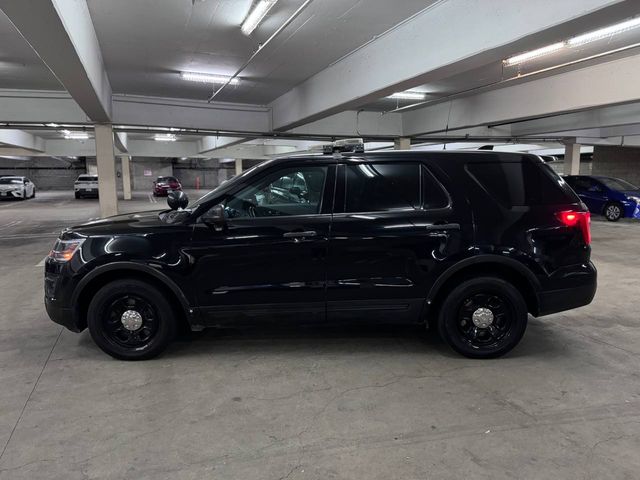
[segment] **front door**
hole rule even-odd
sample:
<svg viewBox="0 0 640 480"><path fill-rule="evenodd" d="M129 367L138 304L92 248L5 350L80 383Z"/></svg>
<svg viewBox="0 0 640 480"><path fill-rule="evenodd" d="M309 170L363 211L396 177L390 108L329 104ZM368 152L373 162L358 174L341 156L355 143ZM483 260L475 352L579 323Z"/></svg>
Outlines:
<svg viewBox="0 0 640 480"><path fill-rule="evenodd" d="M223 230L219 231L199 221L195 226L192 245L188 252L192 259L197 299L205 325L217 325L262 317L283 320L287 319L324 320L326 263L334 183L334 166L322 165L315 166L294 165L268 170L260 177L226 196L223 202L227 223Z"/></svg>
<svg viewBox="0 0 640 480"><path fill-rule="evenodd" d="M435 277L435 269L447 259L460 251L461 226L447 193L435 177L419 162L382 162L341 165L338 174L334 217L331 230L327 279L327 313L329 321L353 320L395 322L418 321L428 291Z"/></svg>

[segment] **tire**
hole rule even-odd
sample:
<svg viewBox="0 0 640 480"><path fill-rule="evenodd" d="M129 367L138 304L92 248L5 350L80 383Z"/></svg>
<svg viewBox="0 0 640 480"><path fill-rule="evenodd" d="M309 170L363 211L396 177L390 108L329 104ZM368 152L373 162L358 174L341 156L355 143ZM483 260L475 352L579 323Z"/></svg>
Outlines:
<svg viewBox="0 0 640 480"><path fill-rule="evenodd" d="M616 202L610 202L605 205L604 210L604 216L608 221L615 222L622 218L624 211L622 205Z"/></svg>
<svg viewBox="0 0 640 480"><path fill-rule="evenodd" d="M32 193L31 198L35 198L36 196L36 189L34 188Z"/></svg>
<svg viewBox="0 0 640 480"><path fill-rule="evenodd" d="M81 198L80 194L76 192L75 195L75 199L79 199Z"/></svg>
<svg viewBox="0 0 640 480"><path fill-rule="evenodd" d="M88 326L91 336L100 349L114 358L122 360L144 360L153 358L162 353L175 336L177 328L177 321L172 307L163 293L153 286L143 281L132 279L124 279L111 282L102 287L91 300L88 310ZM135 312L129 326L125 325L124 312Z"/></svg>
<svg viewBox="0 0 640 480"><path fill-rule="evenodd" d="M478 277L466 281L454 288L445 299L440 309L438 321L438 331L445 342L457 352L469 358L494 358L502 356L511 350L519 343L526 329L528 317L527 307L521 293L511 284L499 278L493 277Z"/></svg>

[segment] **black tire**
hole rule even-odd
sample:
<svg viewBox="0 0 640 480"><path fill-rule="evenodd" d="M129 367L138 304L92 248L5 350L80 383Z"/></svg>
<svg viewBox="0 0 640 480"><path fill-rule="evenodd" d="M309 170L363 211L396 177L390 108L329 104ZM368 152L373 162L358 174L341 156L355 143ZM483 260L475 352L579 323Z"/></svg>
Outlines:
<svg viewBox="0 0 640 480"><path fill-rule="evenodd" d="M75 195L75 199L79 199L81 198L80 194L76 192Z"/></svg>
<svg viewBox="0 0 640 480"><path fill-rule="evenodd" d="M35 187L34 187L31 198L35 198L36 196L36 191Z"/></svg>
<svg viewBox="0 0 640 480"><path fill-rule="evenodd" d="M160 354L174 338L177 330L175 312L163 293L153 286L143 281L132 279L123 279L106 284L97 292L91 301L88 310L88 328L95 343L106 353L117 359L124 360L144 360L152 358ZM130 330L123 324L122 317L125 311L133 311L139 314L141 325L135 330Z"/></svg>
<svg viewBox="0 0 640 480"><path fill-rule="evenodd" d="M616 202L610 202L605 205L603 213L605 217L608 221L615 222L622 218L624 211L622 205Z"/></svg>
<svg viewBox="0 0 640 480"><path fill-rule="evenodd" d="M527 306L520 292L511 284L499 278L493 277L479 277L465 281L452 290L445 299L440 309L438 321L438 330L444 341L460 354L470 358L494 358L504 355L518 344L525 332L528 318ZM483 322L490 322L487 327L482 328ZM490 314L485 313L488 309Z"/></svg>

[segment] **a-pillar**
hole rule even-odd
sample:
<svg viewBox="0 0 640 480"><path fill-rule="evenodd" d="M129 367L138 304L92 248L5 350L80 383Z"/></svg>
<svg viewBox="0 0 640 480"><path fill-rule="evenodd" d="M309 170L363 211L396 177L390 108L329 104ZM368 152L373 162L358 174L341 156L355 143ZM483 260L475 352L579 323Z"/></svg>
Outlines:
<svg viewBox="0 0 640 480"><path fill-rule="evenodd" d="M410 138L404 137L394 138L394 149L397 150L409 150L411 147L411 142Z"/></svg>
<svg viewBox="0 0 640 480"><path fill-rule="evenodd" d="M242 173L243 169L242 159L235 159L235 173L236 175L240 175Z"/></svg>
<svg viewBox="0 0 640 480"><path fill-rule="evenodd" d="M564 166L564 173L568 175L578 175L580 172L580 144L572 143L568 143L565 145Z"/></svg>
<svg viewBox="0 0 640 480"><path fill-rule="evenodd" d="M116 175L114 149L114 142L112 125L106 124L95 125L95 137L98 179L99 199L100 213L102 217L112 216L118 214L118 206L116 184Z"/></svg>
<svg viewBox="0 0 640 480"><path fill-rule="evenodd" d="M124 200L131 200L132 197L131 192L132 188L131 184L130 163L131 156L122 156L121 159L122 179L123 185L123 196Z"/></svg>

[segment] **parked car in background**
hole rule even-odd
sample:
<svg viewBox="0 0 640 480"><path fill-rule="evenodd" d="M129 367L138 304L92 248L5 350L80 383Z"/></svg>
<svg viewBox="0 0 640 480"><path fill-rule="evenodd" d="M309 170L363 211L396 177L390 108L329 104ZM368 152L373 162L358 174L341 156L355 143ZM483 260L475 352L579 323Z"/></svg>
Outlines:
<svg viewBox="0 0 640 480"><path fill-rule="evenodd" d="M153 196L165 196L171 191L179 191L183 189L178 179L172 176L159 176L153 183Z"/></svg>
<svg viewBox="0 0 640 480"><path fill-rule="evenodd" d="M269 160L243 173L189 205L185 192L175 191L167 196L171 210L119 215L64 229L45 262L45 306L51 319L78 333L87 327L98 347L116 358L130 360L151 358L165 349L181 325L195 330L261 321L327 324L355 322L414 323L433 329L457 352L477 359L503 355L517 345L526 330L528 315L541 316L590 304L596 290L596 271L590 260L590 214L572 189L536 155L494 152L415 152L407 151L295 157Z"/></svg>
<svg viewBox="0 0 640 480"><path fill-rule="evenodd" d="M87 197L99 197L98 180L98 176L89 174L81 174L74 183L74 191L76 199Z"/></svg>
<svg viewBox="0 0 640 480"><path fill-rule="evenodd" d="M609 221L617 221L621 218L640 218L640 188L624 180L612 177L600 176L574 175L564 177L566 181L574 190L592 213L604 216Z"/></svg>
<svg viewBox="0 0 640 480"><path fill-rule="evenodd" d="M25 176L4 176L0 178L0 198L26 199L35 197L36 193L36 188L33 182Z"/></svg>

